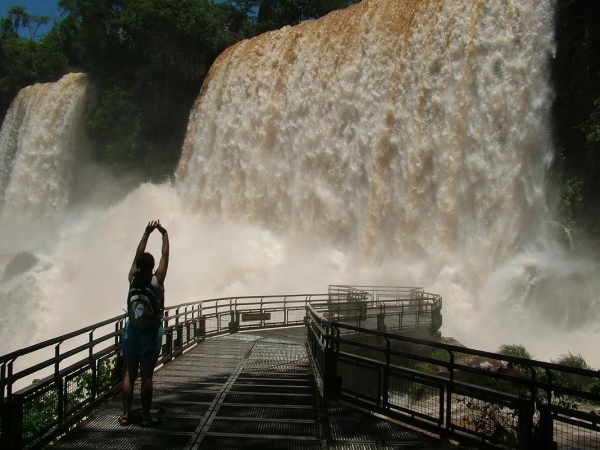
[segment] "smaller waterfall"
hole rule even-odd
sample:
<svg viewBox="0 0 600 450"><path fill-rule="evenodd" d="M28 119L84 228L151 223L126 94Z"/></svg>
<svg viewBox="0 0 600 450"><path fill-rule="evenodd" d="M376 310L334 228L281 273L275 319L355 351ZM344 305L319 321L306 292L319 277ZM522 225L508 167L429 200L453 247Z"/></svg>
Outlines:
<svg viewBox="0 0 600 450"><path fill-rule="evenodd" d="M90 96L90 82L84 73L66 75L56 83L35 84L21 90L8 111L0 132L0 225L16 232L23 226L41 220L53 220L63 213L68 202L74 167L82 148L84 119Z"/></svg>

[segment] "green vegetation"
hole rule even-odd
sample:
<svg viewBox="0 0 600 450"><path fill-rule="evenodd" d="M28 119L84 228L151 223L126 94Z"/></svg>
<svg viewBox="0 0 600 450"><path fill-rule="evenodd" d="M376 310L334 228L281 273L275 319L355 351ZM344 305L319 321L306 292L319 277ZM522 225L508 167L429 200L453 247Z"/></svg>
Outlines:
<svg viewBox="0 0 600 450"><path fill-rule="evenodd" d="M552 361L558 364L563 365L571 367L589 370L593 370L587 363L583 357L579 354L572 354L570 351L566 354L561 356L557 361Z"/></svg>
<svg viewBox="0 0 600 450"><path fill-rule="evenodd" d="M532 355L529 352L523 345L517 344L503 344L498 348L497 353L502 355L521 358L526 359L532 359Z"/></svg>
<svg viewBox="0 0 600 450"><path fill-rule="evenodd" d="M596 394L600 394L600 383L597 379L587 376L572 374L560 371L550 370L550 376L553 384ZM557 364L587 370L594 370L585 360L580 354L569 353L562 355L556 360L550 362ZM499 347L497 353L504 355L526 359L532 359L532 356L524 346L518 344L514 345L504 344ZM563 406L576 409L578 402L586 402L581 399L574 398L561 394L556 394L555 403ZM536 379L543 382L548 382L548 372L540 367L534 368ZM522 377L527 378L531 376L529 367L525 367L518 364L514 367Z"/></svg>
<svg viewBox="0 0 600 450"><path fill-rule="evenodd" d="M477 432L488 436L492 442L500 444L507 448L518 448L518 422L519 418L516 410L504 407L497 404L484 402L468 397L456 397L455 404L460 411L464 413L463 419L465 423Z"/></svg>
<svg viewBox="0 0 600 450"><path fill-rule="evenodd" d="M589 377L579 375L552 371L552 381L557 384L571 388L593 393L598 395L600 392L600 383L597 379L593 379ZM585 360L580 354L575 354L568 352L567 354L563 355L557 360L552 362L558 364L581 369L590 370L594 370ZM569 402L574 403L582 399L575 399L567 398Z"/></svg>
<svg viewBox="0 0 600 450"><path fill-rule="evenodd" d="M94 393L103 393L110 389L113 384L113 373L116 363L116 357L98 362L96 388L94 389L94 382L91 371L84 372L68 381L68 386L64 400L64 410L67 415L77 413L88 404ZM36 398L25 403L23 419L23 438L25 442L33 441L57 424L59 413L59 391L55 384L51 386L35 394Z"/></svg>
<svg viewBox="0 0 600 450"><path fill-rule="evenodd" d="M600 234L600 156L600 60L597 56L597 49L600 44L600 11L596 2L588 0L558 0L556 6L556 39L557 51L553 63L553 74L556 96L553 108L555 142L557 146L557 155L552 167L552 183L558 194L557 219L571 230L571 234L576 237L574 245L589 246L589 239L596 240Z"/></svg>
<svg viewBox="0 0 600 450"><path fill-rule="evenodd" d="M447 363L450 362L450 352L446 350L439 348L441 349L434 349L429 356L431 358L439 361L443 363ZM424 362L416 362L414 365L414 369L427 373L431 373L440 368L446 366L442 364L438 365L434 365L430 363ZM467 357L472 356L466 353L458 352L453 352L454 356L454 361Z"/></svg>
<svg viewBox="0 0 600 450"><path fill-rule="evenodd" d="M44 16L32 16L27 13L26 9L20 6L11 6L8 10L6 18L0 18L0 117L4 117L5 113L16 94L22 88L37 82L55 80L70 71L68 57L64 54L55 32L49 33L44 39L37 41L39 26L49 23L49 18ZM24 31L30 38L19 37L19 30Z"/></svg>
<svg viewBox="0 0 600 450"><path fill-rule="evenodd" d="M437 391L428 386L418 382L409 382L407 387L408 391L407 395L411 403L416 403L429 397L436 394Z"/></svg>
<svg viewBox="0 0 600 450"><path fill-rule="evenodd" d="M519 425L519 415L517 410L492 403L477 400L467 396L463 397L458 396L454 402L464 413L464 419L473 429L490 437L493 442L497 442L509 448L514 448L518 447ZM550 374L553 386L560 386L595 393L600 393L600 385L595 378L571 374L552 370ZM581 404L589 402L588 400L568 395L558 391L554 391L551 401L553 405L568 409L577 410ZM498 354L526 359L532 359L531 353L523 346L518 344L502 344L498 350ZM583 369L593 370L581 356L570 352L552 363ZM511 392L522 397L531 397L531 391L527 386L514 383L507 385L496 381L493 388L498 390ZM548 382L547 371L539 367L534 369L536 373L536 379L543 382ZM527 379L531 376L528 368L518 365L514 365L520 375ZM546 401L545 394L538 392L538 401L542 403ZM535 415L533 424L535 428L539 427L539 415Z"/></svg>

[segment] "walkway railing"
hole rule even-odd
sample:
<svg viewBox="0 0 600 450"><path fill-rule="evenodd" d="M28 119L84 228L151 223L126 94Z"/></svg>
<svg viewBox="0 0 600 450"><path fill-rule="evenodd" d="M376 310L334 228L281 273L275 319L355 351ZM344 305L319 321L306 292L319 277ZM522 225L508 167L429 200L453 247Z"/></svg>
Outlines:
<svg viewBox="0 0 600 450"><path fill-rule="evenodd" d="M325 395L405 422L448 439L486 448L557 448L600 448L600 417L595 413L600 407L600 373L506 356L412 338L401 333L425 330L431 336L441 324L441 298L417 288L353 286L331 286L328 294L218 298L166 308L164 321L165 333L159 364L166 364L206 337L246 330L307 324L310 351ZM123 315L0 357L0 448L38 449L90 413L99 403L119 390L122 371L117 357L124 321Z"/></svg>
<svg viewBox="0 0 600 450"><path fill-rule="evenodd" d="M325 397L343 401L437 434L442 438L481 448L544 449L562 448L577 449L600 449L600 372L512 357L362 328L332 320L310 305L307 309L308 340L310 351Z"/></svg>
<svg viewBox="0 0 600 450"><path fill-rule="evenodd" d="M429 337L434 335L442 325L442 300L441 296L424 292L422 287L364 286L330 285L329 290L329 301L328 306L324 312L324 316L330 320L340 323L352 324L358 327L398 333L409 333L413 336L417 330L421 331L421 337Z"/></svg>
<svg viewBox="0 0 600 450"><path fill-rule="evenodd" d="M16 351L0 357L0 448L7 449L41 448L47 442L83 418L101 402L119 389L122 371L118 354L125 317L121 315L71 333ZM299 325L304 323L307 304L312 303L319 309L321 304L326 305L329 299L328 294L316 295L301 295L236 297L213 299L173 306L165 309L164 326L165 331L159 364L165 364L207 337L243 330Z"/></svg>

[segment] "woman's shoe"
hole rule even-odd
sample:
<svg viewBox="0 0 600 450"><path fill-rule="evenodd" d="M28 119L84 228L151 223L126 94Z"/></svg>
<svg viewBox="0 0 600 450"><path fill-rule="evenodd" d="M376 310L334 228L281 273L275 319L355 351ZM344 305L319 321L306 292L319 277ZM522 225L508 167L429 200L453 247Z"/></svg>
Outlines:
<svg viewBox="0 0 600 450"><path fill-rule="evenodd" d="M158 425L162 423L162 419L160 418L155 417L151 417L146 419L142 419L140 426L145 427L150 427Z"/></svg>

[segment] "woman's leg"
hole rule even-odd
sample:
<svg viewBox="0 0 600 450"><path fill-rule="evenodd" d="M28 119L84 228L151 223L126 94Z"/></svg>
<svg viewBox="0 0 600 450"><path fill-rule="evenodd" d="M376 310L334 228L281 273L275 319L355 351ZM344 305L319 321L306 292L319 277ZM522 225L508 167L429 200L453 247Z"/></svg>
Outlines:
<svg viewBox="0 0 600 450"><path fill-rule="evenodd" d="M163 329L160 324L158 328L153 330L147 334L148 339L145 344L143 354L140 358L141 392L142 412L142 426L150 426L162 422L157 418L151 417L150 412L152 404L153 390L153 376L155 367L159 356L162 343Z"/></svg>
<svg viewBox="0 0 600 450"><path fill-rule="evenodd" d="M157 357L145 355L140 357L141 392L142 414L143 420L150 420L150 411L152 403L153 391L153 374L157 359Z"/></svg>
<svg viewBox="0 0 600 450"><path fill-rule="evenodd" d="M140 363L140 356L123 356L124 369L124 373L122 387L122 393L124 410L123 417L129 418L131 414L131 408L133 397L134 387L138 372L138 366Z"/></svg>

